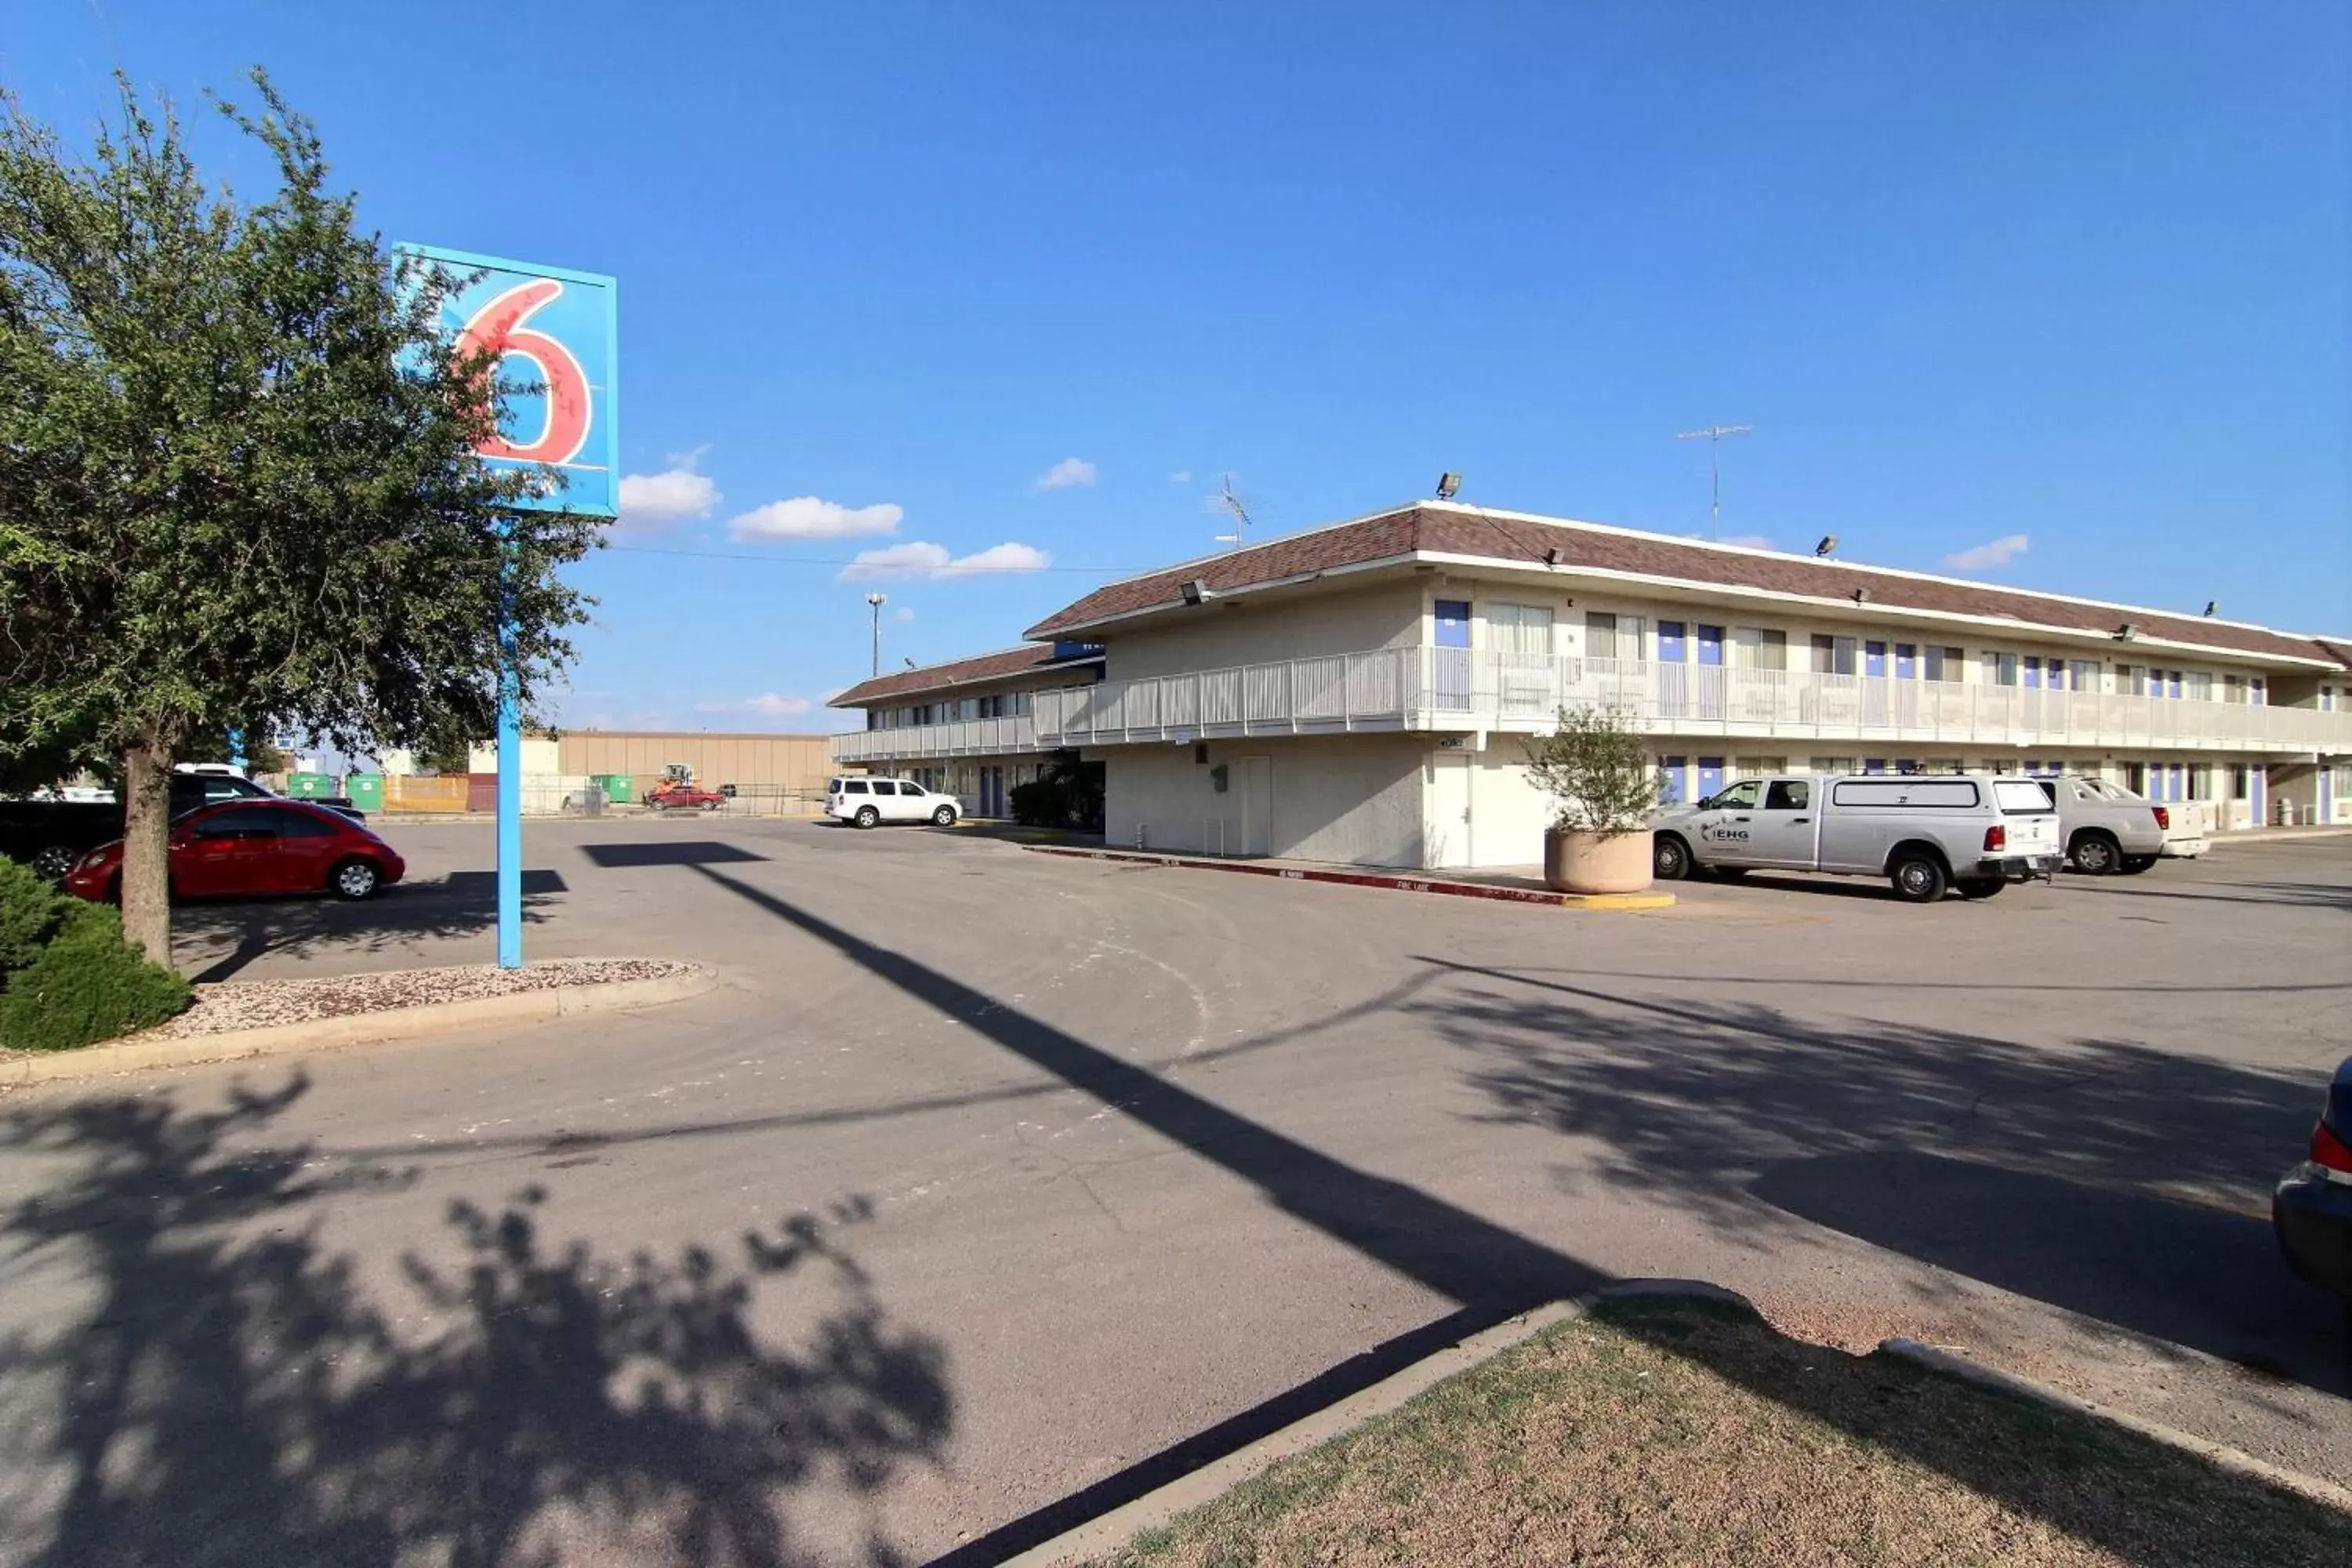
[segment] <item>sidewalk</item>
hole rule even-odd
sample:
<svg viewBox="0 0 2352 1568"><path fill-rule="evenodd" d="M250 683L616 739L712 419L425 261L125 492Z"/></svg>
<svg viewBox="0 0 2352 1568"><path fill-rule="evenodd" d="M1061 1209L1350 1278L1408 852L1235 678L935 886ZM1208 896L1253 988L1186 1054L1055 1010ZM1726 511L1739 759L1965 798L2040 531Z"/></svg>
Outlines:
<svg viewBox="0 0 2352 1568"><path fill-rule="evenodd" d="M1024 845L1034 853L1141 863L1391 890L1464 897L1572 909L1644 910L1672 907L1677 900L1673 893L1653 891L1624 894L1568 894L1549 889L1536 868L1507 868L1433 875L1427 873L1372 871L1355 867L1276 858L1225 858L1048 844Z"/></svg>

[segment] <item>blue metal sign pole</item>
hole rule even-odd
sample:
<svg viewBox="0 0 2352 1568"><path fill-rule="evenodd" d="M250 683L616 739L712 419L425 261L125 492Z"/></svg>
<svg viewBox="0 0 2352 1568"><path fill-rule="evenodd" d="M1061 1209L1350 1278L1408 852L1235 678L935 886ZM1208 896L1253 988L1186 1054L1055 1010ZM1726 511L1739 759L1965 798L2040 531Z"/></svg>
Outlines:
<svg viewBox="0 0 2352 1568"><path fill-rule="evenodd" d="M502 526L509 546L506 594L502 594L499 632L499 697L496 742L498 761L496 893L498 925L498 964L502 970L524 967L521 909L522 833L520 802L522 738L515 635L509 599L514 565L511 556L511 520Z"/></svg>

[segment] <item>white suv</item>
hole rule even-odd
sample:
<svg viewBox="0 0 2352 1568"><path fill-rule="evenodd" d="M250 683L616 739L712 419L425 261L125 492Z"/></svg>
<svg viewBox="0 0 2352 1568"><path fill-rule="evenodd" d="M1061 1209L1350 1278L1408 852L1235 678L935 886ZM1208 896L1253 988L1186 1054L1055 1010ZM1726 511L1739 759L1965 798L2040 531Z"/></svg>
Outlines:
<svg viewBox="0 0 2352 1568"><path fill-rule="evenodd" d="M866 829L887 821L927 821L940 827L953 826L961 813L954 795L930 792L910 780L846 775L829 780L824 815Z"/></svg>

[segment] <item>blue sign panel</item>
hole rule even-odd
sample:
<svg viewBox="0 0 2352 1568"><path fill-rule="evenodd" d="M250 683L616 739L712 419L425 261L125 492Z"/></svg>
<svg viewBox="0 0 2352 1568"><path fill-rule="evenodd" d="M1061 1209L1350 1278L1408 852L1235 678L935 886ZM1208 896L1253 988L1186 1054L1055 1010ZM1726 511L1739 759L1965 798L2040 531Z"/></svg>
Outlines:
<svg viewBox="0 0 2352 1568"><path fill-rule="evenodd" d="M441 324L459 353L490 348L499 352L500 380L530 387L507 397L499 437L478 449L493 468L541 469L561 477L544 495L516 501L519 507L613 518L619 509L616 286L614 278L422 246L401 245L398 251L438 265L453 282L472 279L443 299Z"/></svg>

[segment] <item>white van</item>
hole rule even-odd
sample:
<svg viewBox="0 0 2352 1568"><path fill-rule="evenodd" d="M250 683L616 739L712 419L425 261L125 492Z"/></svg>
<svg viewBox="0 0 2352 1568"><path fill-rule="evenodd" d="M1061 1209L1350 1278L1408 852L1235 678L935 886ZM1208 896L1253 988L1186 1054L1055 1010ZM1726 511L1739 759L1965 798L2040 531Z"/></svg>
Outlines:
<svg viewBox="0 0 2352 1568"><path fill-rule="evenodd" d="M1784 775L1744 780L1694 805L1668 807L1654 819L1654 868L1659 879L1675 879L1701 868L1730 878L1766 868L1887 877L1899 898L1933 903L1952 888L1971 900L1992 897L2010 882L2054 874L2063 858L2057 814L2041 781L2022 775Z"/></svg>
<svg viewBox="0 0 2352 1568"><path fill-rule="evenodd" d="M960 817L960 805L954 795L929 791L912 781L900 778L839 776L829 779L824 815L866 829L883 823L925 821L940 827L951 826Z"/></svg>

